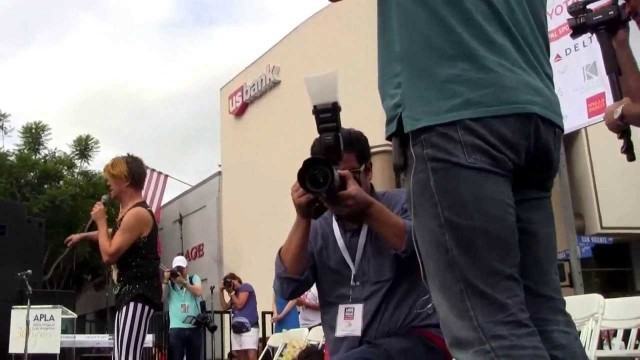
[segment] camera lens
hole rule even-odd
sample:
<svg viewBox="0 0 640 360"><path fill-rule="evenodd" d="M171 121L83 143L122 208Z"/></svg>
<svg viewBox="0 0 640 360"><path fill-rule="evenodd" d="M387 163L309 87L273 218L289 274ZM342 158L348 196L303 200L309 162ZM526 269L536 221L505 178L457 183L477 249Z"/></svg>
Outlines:
<svg viewBox="0 0 640 360"><path fill-rule="evenodd" d="M308 174L305 182L308 189L312 192L322 192L328 187L331 182L332 178L332 169L318 166L311 169Z"/></svg>

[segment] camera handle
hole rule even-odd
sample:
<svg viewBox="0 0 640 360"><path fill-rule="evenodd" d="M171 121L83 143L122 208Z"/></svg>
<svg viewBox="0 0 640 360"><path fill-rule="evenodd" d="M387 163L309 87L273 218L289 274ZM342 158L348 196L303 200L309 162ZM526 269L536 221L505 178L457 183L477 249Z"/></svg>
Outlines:
<svg viewBox="0 0 640 360"><path fill-rule="evenodd" d="M608 77L614 103L615 102L622 100L623 96L619 78L621 72L615 51L612 41L612 35L609 29L604 27L597 30L595 34L600 45L606 73ZM634 149L634 145L631 139L631 128L627 125L623 131L618 134L618 139L622 139L623 143L621 149L621 153L625 155L628 162L634 162L636 158Z"/></svg>

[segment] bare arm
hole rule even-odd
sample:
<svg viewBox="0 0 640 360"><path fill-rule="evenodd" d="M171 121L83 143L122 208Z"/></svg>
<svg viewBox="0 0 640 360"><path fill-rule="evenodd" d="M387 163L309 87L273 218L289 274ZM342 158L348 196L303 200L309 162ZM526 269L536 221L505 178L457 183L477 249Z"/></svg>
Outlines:
<svg viewBox="0 0 640 360"><path fill-rule="evenodd" d="M320 310L320 306L319 304L308 301L302 297L298 299L298 305L309 309L318 311Z"/></svg>
<svg viewBox="0 0 640 360"><path fill-rule="evenodd" d="M283 310L279 315L281 317L283 317L287 315L296 305L297 300L292 300L290 301L289 301Z"/></svg>
<svg viewBox="0 0 640 360"><path fill-rule="evenodd" d="M274 292L272 300L272 313L273 313L272 317L277 317L278 315L276 303L276 296Z"/></svg>
<svg viewBox="0 0 640 360"><path fill-rule="evenodd" d="M233 305L234 309L239 310L243 309L246 304L247 301L249 296L249 292L245 291L239 293L235 293L231 295L231 301Z"/></svg>
<svg viewBox="0 0 640 360"><path fill-rule="evenodd" d="M622 29L615 35L613 43L621 72L621 85L624 96L629 98L634 102L640 102L640 71L637 64L632 50L630 46L629 37L629 27L627 26L623 29Z"/></svg>
<svg viewBox="0 0 640 360"><path fill-rule="evenodd" d="M632 103L625 105L622 112L623 116L624 122L632 126L640 127L640 102L635 102L637 103Z"/></svg>
<svg viewBox="0 0 640 360"><path fill-rule="evenodd" d="M226 311L230 310L232 304L231 299L228 303L225 299L224 293L225 291L224 289L220 289L219 294L219 299L221 308Z"/></svg>
<svg viewBox="0 0 640 360"><path fill-rule="evenodd" d="M201 283L193 284L193 285L188 282L190 281L186 281L183 286L196 297L198 297L202 295L202 288Z"/></svg>
<svg viewBox="0 0 640 360"><path fill-rule="evenodd" d="M112 239L107 228L106 218L97 221L98 229L98 242L102 258L105 264L110 265L116 263L125 251L139 238L148 234L153 222L148 211L142 208L134 208L122 219L122 224L115 236Z"/></svg>
<svg viewBox="0 0 640 360"><path fill-rule="evenodd" d="M311 227L311 220L310 220L297 216L286 240L279 253L280 258L287 272L294 276L301 276L308 267L307 255L307 250L309 243L309 239Z"/></svg>

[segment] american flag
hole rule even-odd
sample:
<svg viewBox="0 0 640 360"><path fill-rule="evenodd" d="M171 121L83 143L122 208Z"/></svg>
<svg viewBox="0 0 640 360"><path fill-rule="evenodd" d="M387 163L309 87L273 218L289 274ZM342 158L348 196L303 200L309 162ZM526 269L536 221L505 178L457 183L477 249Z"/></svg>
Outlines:
<svg viewBox="0 0 640 360"><path fill-rule="evenodd" d="M165 191L168 178L168 175L154 169L147 167L147 174L143 192L143 197L155 215L157 223L160 223L161 208L163 196ZM159 238L158 241L158 254L161 255L161 246Z"/></svg>

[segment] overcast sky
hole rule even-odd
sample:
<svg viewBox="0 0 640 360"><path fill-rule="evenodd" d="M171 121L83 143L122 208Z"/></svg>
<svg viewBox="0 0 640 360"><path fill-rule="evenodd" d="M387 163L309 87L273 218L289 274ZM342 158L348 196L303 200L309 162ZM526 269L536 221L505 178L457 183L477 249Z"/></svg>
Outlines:
<svg viewBox="0 0 640 360"><path fill-rule="evenodd" d="M90 133L100 140L102 149L92 167L99 169L113 156L129 152L139 155L152 167L192 184L196 183L217 171L220 159L219 138L219 88L304 20L328 4L328 0L249 0L233 1L211 0L0 0L0 109L11 114L12 125L18 128L27 121L42 120L50 124L53 130L52 145L64 149L79 134ZM188 187L170 179L164 201L166 202ZM640 34L634 30L634 48L640 48ZM9 147L17 139L15 135L8 140Z"/></svg>
<svg viewBox="0 0 640 360"><path fill-rule="evenodd" d="M193 184L214 173L220 160L219 139L219 88L304 20L329 3L325 0L251 0L233 1L211 0L64 0L0 0L0 110L11 114L12 125L17 129L27 121L44 120L53 128L52 145L65 150L75 136L84 133L92 134L101 141L101 151L93 166L98 169L113 156L129 152L139 155L152 167ZM188 187L170 179L164 199L165 203ZM10 146L17 140L15 135L7 141Z"/></svg>

